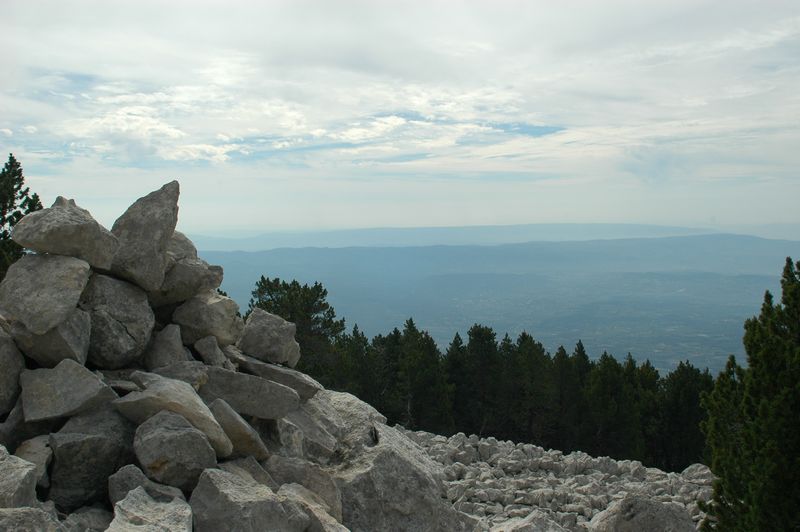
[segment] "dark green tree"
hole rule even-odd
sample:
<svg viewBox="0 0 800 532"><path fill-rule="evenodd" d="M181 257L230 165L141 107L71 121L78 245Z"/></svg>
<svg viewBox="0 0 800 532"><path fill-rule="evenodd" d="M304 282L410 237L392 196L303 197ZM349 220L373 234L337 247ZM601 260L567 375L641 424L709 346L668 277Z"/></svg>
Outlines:
<svg viewBox="0 0 800 532"><path fill-rule="evenodd" d="M8 160L0 173L0 281L4 278L9 267L24 254L23 248L11 240L12 228L27 214L42 209L42 205L38 195L30 192L30 188L25 186L22 167L13 154L9 154Z"/></svg>
<svg viewBox="0 0 800 532"><path fill-rule="evenodd" d="M747 357L747 368L741 368L731 359L706 400L709 415L705 428L712 457L711 469L718 475L706 528L737 531L754 530L797 530L800 525L800 363L800 266L787 257L781 281L782 296L780 304L775 304L769 291L765 295L760 315L745 321L744 345Z"/></svg>
<svg viewBox="0 0 800 532"><path fill-rule="evenodd" d="M701 404L700 397L713 389L714 381L707 369L702 372L688 361L682 362L663 380L657 419L660 426L657 433L646 438L652 450L653 455L651 459L661 468L670 471L681 471L691 464L705 461L705 439L700 427L706 418L706 413Z"/></svg>
<svg viewBox="0 0 800 532"><path fill-rule="evenodd" d="M334 348L334 340L345 331L345 319L337 319L334 309L327 301L327 291L320 282L316 282L310 286L294 280L287 282L277 278L272 279L261 276L252 293L248 308L248 313L256 307L280 316L296 325L296 338L301 348L302 355L297 369L312 375L326 385L333 384L331 375L336 359Z"/></svg>

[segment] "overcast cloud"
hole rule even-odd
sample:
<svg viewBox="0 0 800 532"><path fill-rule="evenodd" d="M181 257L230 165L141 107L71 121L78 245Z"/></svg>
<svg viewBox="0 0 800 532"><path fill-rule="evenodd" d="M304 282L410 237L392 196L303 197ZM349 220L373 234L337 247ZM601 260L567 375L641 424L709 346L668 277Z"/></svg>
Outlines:
<svg viewBox="0 0 800 532"><path fill-rule="evenodd" d="M74 198L107 226L137 197L176 177L182 186L180 227L188 232L263 231L274 229L598 221L698 225L800 222L800 5L797 1L531 2L196 2L47 2L11 0L3 3L4 28L0 35L0 147L22 161L29 184L49 205L59 193Z"/></svg>

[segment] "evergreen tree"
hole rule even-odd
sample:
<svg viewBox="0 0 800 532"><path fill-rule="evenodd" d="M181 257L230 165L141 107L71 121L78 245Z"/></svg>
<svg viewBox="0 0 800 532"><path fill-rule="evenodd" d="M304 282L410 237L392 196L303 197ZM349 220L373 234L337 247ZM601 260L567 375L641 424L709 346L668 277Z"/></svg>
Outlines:
<svg viewBox="0 0 800 532"><path fill-rule="evenodd" d="M345 329L344 319L337 319L334 309L327 301L327 291L320 282L316 282L311 286L294 281L287 282L277 278L272 279L261 276L252 293L248 308L248 313L257 307L279 316L296 325L296 338L301 348L302 355L297 369L310 374L325 385L332 384L331 375L335 361L333 347L336 337L343 333Z"/></svg>
<svg viewBox="0 0 800 532"><path fill-rule="evenodd" d="M29 187L25 187L23 171L20 163L10 153L8 160L0 173L0 281L4 278L9 267L24 254L23 248L11 239L12 228L27 214L42 209L42 205L38 195L30 192Z"/></svg>
<svg viewBox="0 0 800 532"><path fill-rule="evenodd" d="M795 264L787 257L781 282L782 295L780 304L775 304L772 295L767 291L759 316L749 319L745 324L744 346L747 356L747 368L741 369L732 358L706 401L709 417L705 426L712 458L712 469L719 477L714 486L714 494L706 527L722 530L790 530L800 528L800 425L797 420L800 415L800 271L800 262Z"/></svg>
<svg viewBox="0 0 800 532"><path fill-rule="evenodd" d="M460 334L456 333L448 347L444 359L444 365L448 383L452 388L452 399L453 403L452 414L455 430L468 432L467 426L471 421L472 414L470 405L473 394L469 381L471 373L466 347Z"/></svg>
<svg viewBox="0 0 800 532"><path fill-rule="evenodd" d="M663 381L659 405L659 413L656 420L660 425L656 435L648 435L647 441L652 445L653 461L660 468L670 471L680 471L693 463L704 462L705 446L705 439L700 427L707 415L701 405L700 398L713 388L713 379L707 369L703 373L688 361L682 362ZM669 435L669 437L658 437L661 435Z"/></svg>

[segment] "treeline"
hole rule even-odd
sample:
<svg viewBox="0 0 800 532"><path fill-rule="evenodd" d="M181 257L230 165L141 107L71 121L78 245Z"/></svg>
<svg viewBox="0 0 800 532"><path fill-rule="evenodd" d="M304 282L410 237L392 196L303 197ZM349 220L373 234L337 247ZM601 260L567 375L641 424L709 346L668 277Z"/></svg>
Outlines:
<svg viewBox="0 0 800 532"><path fill-rule="evenodd" d="M409 319L402 328L369 339L355 326L350 333L327 302L327 292L319 282L312 286L261 277L249 304L283 316L297 325L297 338L303 353L299 368L313 376L328 388L350 392L377 408L392 423L445 435L461 432L536 444L565 451L580 450L596 456L606 455L619 459L638 459L647 465L675 471L704 459L705 442L699 426L705 415L700 403L700 396L714 387L711 375L684 361L664 378L649 362L638 364L629 354L622 362L607 353L592 361L580 340L570 354L562 346L552 355L530 335L522 332L515 340L506 335L500 339L492 328L476 324L469 330L465 341L458 333L443 353L430 335Z"/></svg>

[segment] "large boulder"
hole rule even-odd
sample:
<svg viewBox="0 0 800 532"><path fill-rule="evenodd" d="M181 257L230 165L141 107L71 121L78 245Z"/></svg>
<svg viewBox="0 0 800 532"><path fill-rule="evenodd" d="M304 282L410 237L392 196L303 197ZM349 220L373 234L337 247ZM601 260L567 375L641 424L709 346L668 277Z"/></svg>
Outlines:
<svg viewBox="0 0 800 532"><path fill-rule="evenodd" d="M207 382L201 385L199 389L200 396L208 403L216 399L223 399L238 413L263 419L277 419L298 408L299 404L299 396L293 389L255 376L243 374L218 367L207 367Z"/></svg>
<svg viewBox="0 0 800 532"><path fill-rule="evenodd" d="M148 479L142 471L135 464L128 464L120 469L108 478L108 484L109 500L113 506L118 502L126 497L129 492L138 487L142 487L155 500L161 502L169 502L175 498L186 500L182 491L175 487L161 484Z"/></svg>
<svg viewBox="0 0 800 532"><path fill-rule="evenodd" d="M169 324L160 331L156 333L152 342L145 353L144 358L145 367L151 371L157 368L170 365L171 364L190 360L190 356L182 342L181 337L180 326L173 324Z"/></svg>
<svg viewBox="0 0 800 532"><path fill-rule="evenodd" d="M177 222L178 209L179 185L177 181L173 181L139 199L127 209L123 215L115 221L111 231L119 240L119 247L114 257L111 270L115 274L133 282L146 291L151 292L160 289L163 283L167 262L166 251Z"/></svg>
<svg viewBox="0 0 800 532"><path fill-rule="evenodd" d="M657 532L691 532L695 530L695 526L689 513L685 509L672 504L664 503L642 495L629 495L624 498L615 502L605 510L596 514L588 524L588 530L595 532Z"/></svg>
<svg viewBox="0 0 800 532"><path fill-rule="evenodd" d="M310 522L309 518L304 514L299 515L287 510L273 491L269 487L246 478L221 470L207 469L202 475L189 501L194 515L194 532L217 532L221 530L236 530L242 532L256 532L264 530L299 531L306 530Z"/></svg>
<svg viewBox="0 0 800 532"><path fill-rule="evenodd" d="M227 369L234 369L233 364L228 359L219 347L216 337L212 336L208 336L199 340L194 343L194 349L205 364L212 366L223 367Z"/></svg>
<svg viewBox="0 0 800 532"><path fill-rule="evenodd" d="M52 369L24 370L20 378L22 390L21 395L25 421L32 422L68 416L97 407L116 398L116 394L96 375L73 360L65 359Z"/></svg>
<svg viewBox="0 0 800 532"><path fill-rule="evenodd" d="M0 530L19 532L65 532L63 528L55 515L39 508L29 507L21 507L19 508L0 508Z"/></svg>
<svg viewBox="0 0 800 532"><path fill-rule="evenodd" d="M338 521L342 522L342 498L338 487L331 474L320 466L302 459L277 455L273 455L264 463L264 467L272 478L279 484L295 484L300 485L311 491L325 503L326 511Z"/></svg>
<svg viewBox="0 0 800 532"><path fill-rule="evenodd" d="M238 314L238 305L231 299L212 290L207 290L196 295L177 308L172 317L173 321L181 326L182 339L185 344L190 345L207 336L212 335L216 337L220 346L232 344L238 340L244 327L242 318Z"/></svg>
<svg viewBox="0 0 800 532"><path fill-rule="evenodd" d="M349 532L347 528L340 524L329 512L329 508L325 502L314 493L301 485L291 483L282 485L277 493L279 498L283 500L289 500L298 503L303 510L309 517L311 522L307 530L309 532Z"/></svg>
<svg viewBox="0 0 800 532"><path fill-rule="evenodd" d="M17 348L13 341L4 331L0 330L0 417L11 411L16 403L21 390L19 380L21 374L25 368L25 362L22 355Z"/></svg>
<svg viewBox="0 0 800 532"><path fill-rule="evenodd" d="M15 450L21 442L35 437L41 435L46 435L58 429L64 420L60 418L54 418L36 422L26 422L24 418L23 404L20 397L12 410L8 414L4 422L0 423L0 445L4 446L10 451Z"/></svg>
<svg viewBox="0 0 800 532"><path fill-rule="evenodd" d="M12 323L11 331L15 342L24 353L43 367L53 367L65 359L72 359L82 365L86 362L90 343L91 319L89 313L75 307L68 315L65 320L42 335L32 334L21 322Z"/></svg>
<svg viewBox="0 0 800 532"><path fill-rule="evenodd" d="M106 369L117 369L131 364L140 358L148 344L155 324L154 314L148 303L146 294L139 288L127 282L103 275L93 274L81 298L80 306L91 313L91 341L88 360L99 367Z"/></svg>
<svg viewBox="0 0 800 532"><path fill-rule="evenodd" d="M216 467L216 455L206 436L180 415L167 411L162 411L147 420L137 428L134 440L134 450L138 461L147 476L154 481L176 487L191 492L204 469Z"/></svg>
<svg viewBox="0 0 800 532"><path fill-rule="evenodd" d="M294 389L300 397L301 401L306 401L324 388L320 383L304 373L276 364L263 362L250 356L245 355L234 346L227 350L228 355L234 363L238 365L240 370L247 372Z"/></svg>
<svg viewBox="0 0 800 532"><path fill-rule="evenodd" d="M144 532L192 532L192 509L184 500L176 498L169 502L155 501L142 487L138 487L128 493L125 498L117 503L114 510L114 518L106 532L131 532L135 531ZM230 530L225 527L219 530Z"/></svg>
<svg viewBox="0 0 800 532"><path fill-rule="evenodd" d="M198 258L184 258L175 263L167 272L163 283L160 289L148 294L152 305L157 307L186 301L194 295L205 290L212 290L219 287L223 278L223 267L210 265L205 261Z"/></svg>
<svg viewBox="0 0 800 532"><path fill-rule="evenodd" d="M146 372L135 372L130 376L134 382L145 389L141 391L135 391L113 402L115 406L124 416L138 424L142 424L145 420L163 410L167 410L181 415L207 436L218 457L230 456L232 449L232 443L215 419L212 413L188 383Z"/></svg>
<svg viewBox="0 0 800 532"><path fill-rule="evenodd" d="M251 456L258 460L266 460L269 456L269 452L255 429L250 425L222 399L216 399L209 404L209 408L214 416L230 439L233 445L232 457L244 457Z"/></svg>
<svg viewBox="0 0 800 532"><path fill-rule="evenodd" d="M11 508L31 506L37 506L36 491L37 476L35 465L25 460L9 454L4 446L0 445L0 508Z"/></svg>
<svg viewBox="0 0 800 532"><path fill-rule="evenodd" d="M248 317L241 337L237 345L244 353L257 359L269 362L285 364L291 367L296 365L300 357L300 348L295 339L296 326L280 317L258 308L254 308Z"/></svg>
<svg viewBox="0 0 800 532"><path fill-rule="evenodd" d="M528 516L524 517L513 518L501 524L491 528L491 532L566 532L566 529L556 522L551 519L543 512L538 510L533 510Z"/></svg>
<svg viewBox="0 0 800 532"><path fill-rule="evenodd" d="M58 196L52 207L33 212L22 218L15 226L12 233L12 239L22 246L39 252L76 257L89 263L92 267L103 270L109 270L119 244L116 237L96 221L88 211L77 206L75 201Z"/></svg>
<svg viewBox="0 0 800 532"><path fill-rule="evenodd" d="M56 255L24 255L10 267L0 286L0 312L10 321L20 321L31 334L43 334L60 324L67 318L77 305L80 297L89 279L90 267L87 262L71 257Z"/></svg>
<svg viewBox="0 0 800 532"><path fill-rule="evenodd" d="M134 462L133 447L134 426L110 407L106 406L71 418L59 432L50 435L49 444L53 451L53 462L50 477L50 486L49 496L61 510L70 511L95 502L107 500L108 477L125 465Z"/></svg>
<svg viewBox="0 0 800 532"><path fill-rule="evenodd" d="M71 513L67 517L62 523L65 532L103 532L107 530L113 519L113 514L98 505L93 506L83 507Z"/></svg>

